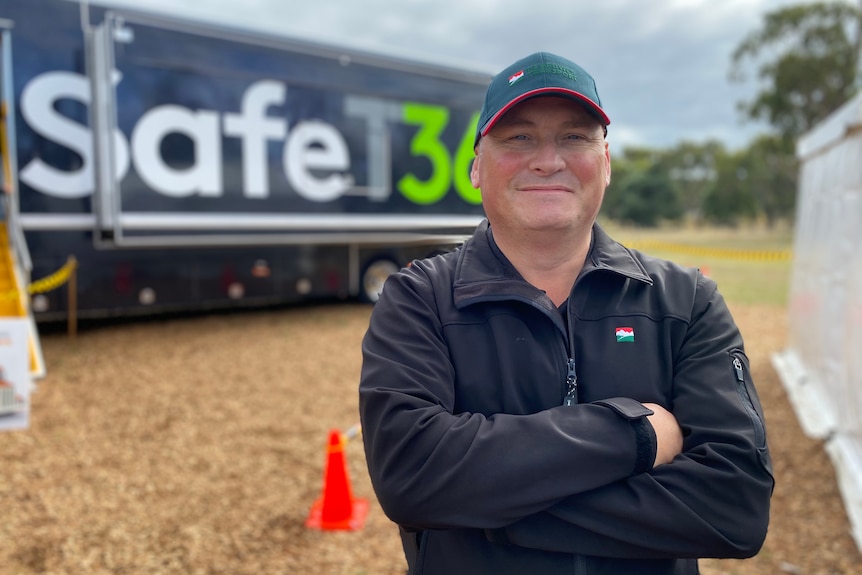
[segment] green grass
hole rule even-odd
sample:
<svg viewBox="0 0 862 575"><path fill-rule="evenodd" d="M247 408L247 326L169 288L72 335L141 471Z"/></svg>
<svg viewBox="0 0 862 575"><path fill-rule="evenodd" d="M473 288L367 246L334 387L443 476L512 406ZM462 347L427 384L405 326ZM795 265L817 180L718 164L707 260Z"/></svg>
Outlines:
<svg viewBox="0 0 862 575"><path fill-rule="evenodd" d="M742 227L737 229L680 227L653 229L641 229L622 227L604 223L604 227L616 240L655 256L665 258L689 267L699 268L707 275L716 281L722 294L728 302L744 304L767 304L782 306L787 305L792 258L776 260L776 255L792 249L793 241L793 231L785 227L770 230L762 227ZM760 259L765 253L771 256Z"/></svg>

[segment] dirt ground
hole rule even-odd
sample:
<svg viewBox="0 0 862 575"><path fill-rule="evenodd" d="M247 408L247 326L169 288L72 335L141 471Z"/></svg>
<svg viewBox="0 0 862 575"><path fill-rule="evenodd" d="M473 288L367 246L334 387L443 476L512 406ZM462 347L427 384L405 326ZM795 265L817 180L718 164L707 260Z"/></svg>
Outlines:
<svg viewBox="0 0 862 575"><path fill-rule="evenodd" d="M350 440L345 449L354 497L369 499L371 508L363 529L338 533L304 527L312 502L320 495L328 434L331 429L346 430L358 423L356 388L360 366L359 344L371 309L365 305L337 304L167 320L145 321L81 329L74 340L62 332L42 335L48 372L33 397L30 430L0 433L0 574L239 574L402 575L406 568L395 528L382 514L367 480L360 440ZM765 410L777 481L770 531L762 553L747 561L702 561L705 575L862 574L862 557L854 544L832 468L820 442L804 437L770 362L770 354L783 346L787 322L783 308L764 306L735 306Z"/></svg>

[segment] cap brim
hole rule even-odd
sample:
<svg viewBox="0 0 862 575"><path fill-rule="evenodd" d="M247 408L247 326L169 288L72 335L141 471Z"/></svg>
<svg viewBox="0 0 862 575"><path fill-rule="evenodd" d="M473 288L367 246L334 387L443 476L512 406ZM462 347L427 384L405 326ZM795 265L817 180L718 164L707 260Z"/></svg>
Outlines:
<svg viewBox="0 0 862 575"><path fill-rule="evenodd" d="M517 104L527 99L544 95L559 95L570 98L581 104L601 122L606 126L612 123L607 115L597 103L577 91L565 89L557 87L547 87L533 90L520 95L509 102L490 118L482 128L479 133L480 137L484 137L493 127L502 116Z"/></svg>

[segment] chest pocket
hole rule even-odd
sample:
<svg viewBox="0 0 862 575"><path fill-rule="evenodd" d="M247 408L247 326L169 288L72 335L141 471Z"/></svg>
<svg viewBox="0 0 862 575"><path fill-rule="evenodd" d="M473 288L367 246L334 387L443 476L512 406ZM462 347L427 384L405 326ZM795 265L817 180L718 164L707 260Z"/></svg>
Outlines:
<svg viewBox="0 0 862 575"><path fill-rule="evenodd" d="M496 413L525 414L537 412L559 404L563 396L566 368L565 344L562 335L553 322L538 312L516 314L499 310L471 320L445 326L444 332L455 372L455 412L481 413L487 416Z"/></svg>
<svg viewBox="0 0 862 575"><path fill-rule="evenodd" d="M579 382L580 402L591 402L611 397L634 397L642 401L656 401L668 406L672 396L673 366L674 357L670 337L650 319L636 316L621 316L594 320L579 319L576 324L575 335L576 359Z"/></svg>

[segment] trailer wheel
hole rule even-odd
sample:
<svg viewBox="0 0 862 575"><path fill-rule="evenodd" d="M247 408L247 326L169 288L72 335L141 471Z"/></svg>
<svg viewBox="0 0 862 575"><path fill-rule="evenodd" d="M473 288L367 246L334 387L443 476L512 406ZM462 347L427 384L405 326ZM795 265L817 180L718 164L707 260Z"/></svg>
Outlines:
<svg viewBox="0 0 862 575"><path fill-rule="evenodd" d="M370 303L376 303L382 291L386 279L392 274L400 270L401 266L393 260L387 257L382 257L372 260L366 265L361 276L360 299L365 302Z"/></svg>

